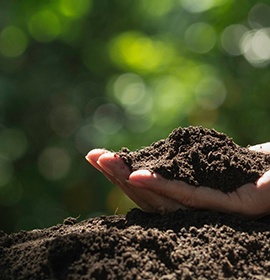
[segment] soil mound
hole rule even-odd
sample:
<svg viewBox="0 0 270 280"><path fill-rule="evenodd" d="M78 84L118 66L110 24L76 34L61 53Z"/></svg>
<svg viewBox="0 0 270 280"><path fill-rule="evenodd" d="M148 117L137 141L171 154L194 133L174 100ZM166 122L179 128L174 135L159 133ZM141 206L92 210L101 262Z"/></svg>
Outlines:
<svg viewBox="0 0 270 280"><path fill-rule="evenodd" d="M207 186L213 188L219 189L226 193L233 191L237 188L247 183L253 183L266 171L270 168L270 155L259 153L240 146L233 142L233 140L224 134L220 133L213 129L208 129L201 127L195 127L191 126L186 128L176 128L167 138L156 142L145 148L131 152L128 148L123 148L118 154L133 171L144 169L155 172L170 180L182 180L189 184L197 186Z"/></svg>
<svg viewBox="0 0 270 280"><path fill-rule="evenodd" d="M270 279L270 265L269 258L270 220L269 216L257 221L251 221L209 211L181 210L163 215L143 212L138 209L134 209L125 216L104 216L83 221L77 224L74 218L65 219L64 223L50 228L41 230L25 231L8 235L0 232L0 279L6 280L13 279L21 280L44 279L128 279L262 279Z"/></svg>
<svg viewBox="0 0 270 280"><path fill-rule="evenodd" d="M270 247L270 216L254 221L210 211L194 210L179 210L168 214L146 213L138 209L134 209L125 216L104 216L90 219L77 223L76 219L68 218L63 223L47 229L24 231L8 235L0 231L0 280L65 279L152 279L270 279L270 263L269 259ZM143 149L132 152L125 148L118 152L132 170L147 169L158 173L168 179L183 180L196 186L203 185L229 192L246 183L256 181L270 166L269 156L240 147L224 134L199 127L190 127L175 129L167 139L161 140Z"/></svg>

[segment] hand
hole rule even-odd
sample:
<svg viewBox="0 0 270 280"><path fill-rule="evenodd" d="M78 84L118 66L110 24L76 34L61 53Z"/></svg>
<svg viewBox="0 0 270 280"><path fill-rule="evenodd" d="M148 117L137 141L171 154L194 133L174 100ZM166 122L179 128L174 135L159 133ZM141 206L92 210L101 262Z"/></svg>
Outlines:
<svg viewBox="0 0 270 280"><path fill-rule="evenodd" d="M96 149L89 152L86 158L93 166L99 170L113 183L117 185L139 206L145 211L158 212L168 212L186 208L209 209L232 214L236 214L254 218L260 217L270 213L270 170L265 173L255 184L249 183L238 188L234 191L226 194L219 190L210 188L205 186L196 187L188 184L182 181L173 181L165 179L158 174L152 173L146 170L139 170L132 173L120 157L115 154L102 149ZM270 143L266 143L251 147L249 149L267 153L270 153Z"/></svg>

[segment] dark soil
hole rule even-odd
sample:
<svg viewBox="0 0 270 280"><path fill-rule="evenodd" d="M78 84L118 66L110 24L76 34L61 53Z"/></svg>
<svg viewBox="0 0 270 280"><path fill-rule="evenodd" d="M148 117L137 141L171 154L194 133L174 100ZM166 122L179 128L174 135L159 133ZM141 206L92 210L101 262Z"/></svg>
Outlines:
<svg viewBox="0 0 270 280"><path fill-rule="evenodd" d="M75 219L69 218L62 224L43 230L24 231L8 235L0 233L0 279L14 279L18 280L45 279L126 279L216 279L270 279L270 242L270 216L256 221L249 221L244 219L208 211L182 210L164 215L144 212L135 208L125 216L104 216L87 220L77 223Z"/></svg>
<svg viewBox="0 0 270 280"><path fill-rule="evenodd" d="M145 148L131 152L125 147L118 153L132 171L143 169L155 172L170 180L182 180L189 184L197 186L207 186L213 188L219 189L226 193L230 192L247 183L253 183L266 171L270 169L270 155L263 154L258 152L251 151L247 148L241 147L232 141L233 140L224 134L219 132L201 127L190 127L186 128L177 128L167 138L156 142Z"/></svg>
<svg viewBox="0 0 270 280"><path fill-rule="evenodd" d="M0 280L63 279L77 280L84 279L162 279L270 279L270 216L255 221L210 211L196 210L179 210L168 214L146 213L138 209L134 209L125 216L104 216L87 220L77 223L76 219L68 218L62 224L46 229L20 232L8 235L0 231ZM159 173L167 179L183 180L194 185L203 185L220 188L223 192L228 192L248 182L255 182L259 176L269 168L269 156L250 151L237 145L226 135L199 127L175 129L167 139L159 141L146 148L133 152L123 149L120 155L133 170L145 168Z"/></svg>

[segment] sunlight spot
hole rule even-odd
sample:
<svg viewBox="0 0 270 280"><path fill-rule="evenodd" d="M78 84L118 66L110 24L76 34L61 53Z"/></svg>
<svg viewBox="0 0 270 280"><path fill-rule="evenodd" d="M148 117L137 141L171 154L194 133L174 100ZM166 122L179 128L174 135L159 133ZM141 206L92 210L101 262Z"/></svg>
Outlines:
<svg viewBox="0 0 270 280"><path fill-rule="evenodd" d="M95 128L105 134L111 135L116 133L122 128L123 120L120 113L119 108L114 104L104 104L97 108L93 116L93 120Z"/></svg>
<svg viewBox="0 0 270 280"><path fill-rule="evenodd" d="M130 73L126 73L118 77L113 86L114 92L115 97L120 101L122 105L130 105L135 104L141 100L144 97L146 89L145 90L145 85L141 77L135 74Z"/></svg>
<svg viewBox="0 0 270 280"><path fill-rule="evenodd" d="M251 27L255 29L256 28L257 29L265 27L270 27L270 6L265 4L266 3L257 3L250 11L248 17L248 21Z"/></svg>
<svg viewBox="0 0 270 280"><path fill-rule="evenodd" d="M231 25L226 28L225 29L223 32L221 36L221 45L224 50L231 55L238 56L236 55L241 55L242 53L240 46L241 39L243 35L247 32L247 28L245 26L237 24L233 25Z"/></svg>
<svg viewBox="0 0 270 280"><path fill-rule="evenodd" d="M59 7L62 14L67 17L74 18L79 18L87 14L91 10L92 4L92 0L60 0Z"/></svg>
<svg viewBox="0 0 270 280"><path fill-rule="evenodd" d="M270 60L270 28L263 28L265 29L254 30L246 32L243 37L240 44L242 52L249 63L256 67L264 67L268 65Z"/></svg>
<svg viewBox="0 0 270 280"><path fill-rule="evenodd" d="M182 3L183 8L192 13L199 13L204 12L212 8L224 5L225 4L229 1L227 0L187 0L180 0L181 5Z"/></svg>
<svg viewBox="0 0 270 280"><path fill-rule="evenodd" d="M214 46L216 42L216 35L214 30L212 26L208 24L202 22L198 22L193 24L189 27L185 33L185 40L187 47L191 49L193 52L202 54L205 53L209 52Z"/></svg>
<svg viewBox="0 0 270 280"><path fill-rule="evenodd" d="M206 78L201 81L197 86L195 90L195 92L198 104L204 109L211 110L217 109L218 107L222 105L225 100L226 96L226 89L224 85L220 79L212 77L213 78Z"/></svg>
<svg viewBox="0 0 270 280"><path fill-rule="evenodd" d="M143 72L160 71L164 67L170 63L173 57L174 52L169 43L165 43L161 41L152 39L148 37L137 32L127 32L120 35L113 39L109 45L109 53L111 58L114 63L121 67L132 69L135 71Z"/></svg>
<svg viewBox="0 0 270 280"><path fill-rule="evenodd" d="M2 32L0 34L0 52L3 56L13 58L13 57L17 57L21 55L25 52L26 49L28 44L28 40L24 32L20 29L14 26L9 26L5 28L4 28Z"/></svg>
<svg viewBox="0 0 270 280"><path fill-rule="evenodd" d="M75 136L75 145L77 150L83 155L84 155L88 152L90 148L99 147L104 147L109 143L105 142L107 141L107 135L98 130L93 124L87 123L81 127L78 131Z"/></svg>
<svg viewBox="0 0 270 280"><path fill-rule="evenodd" d="M58 135L64 138L68 137L74 134L79 124L81 118L80 114L75 106L69 105L62 105L58 106L50 113L49 118L50 123L51 127L57 135Z"/></svg>
<svg viewBox="0 0 270 280"><path fill-rule="evenodd" d="M160 1L152 0L146 0L148 1L143 0L139 0L137 6L138 4L138 8L150 16L159 17L166 15L172 8L175 2L173 1L175 0L158 0Z"/></svg>
<svg viewBox="0 0 270 280"><path fill-rule="evenodd" d="M56 14L53 12L49 10L41 10L33 15L30 19L28 25L30 34L32 35L34 39L40 42L48 42L52 41L58 37L60 35L61 31L61 25L59 20Z"/></svg>
<svg viewBox="0 0 270 280"><path fill-rule="evenodd" d="M71 159L67 152L63 149L54 147L49 147L44 150L40 155L38 159L38 164L39 170L42 175L49 180L56 180L64 178L67 174L70 168L71 164Z"/></svg>
<svg viewBox="0 0 270 280"><path fill-rule="evenodd" d="M126 112L132 115L140 116L143 115L148 114L151 110L153 105L153 101L151 96L148 94L146 95L144 95L144 97L135 103L129 105L125 107Z"/></svg>

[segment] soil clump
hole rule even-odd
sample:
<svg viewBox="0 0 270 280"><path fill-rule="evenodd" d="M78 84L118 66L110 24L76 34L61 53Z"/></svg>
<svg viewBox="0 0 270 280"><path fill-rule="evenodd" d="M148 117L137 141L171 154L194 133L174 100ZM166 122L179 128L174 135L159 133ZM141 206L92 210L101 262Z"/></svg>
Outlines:
<svg viewBox="0 0 270 280"><path fill-rule="evenodd" d="M92 279L164 279L270 279L270 264L269 259L270 247L269 243L270 235L270 216L256 221L252 221L211 211L181 210L167 214L145 213L138 209L134 209L126 215L103 216L82 221L78 223L72 218L66 219L64 223L45 229L26 231L10 234L0 233L0 280L15 280Z"/></svg>
<svg viewBox="0 0 270 280"><path fill-rule="evenodd" d="M270 155L252 151L247 148L239 146L229 137L222 133L220 133L213 129L207 129L199 126L195 127L191 126L186 128L177 128L165 139L155 142L149 146L132 152L127 148L123 148L117 153L133 171L144 169L157 173L170 180L181 180L189 184L197 186L206 186L212 188L219 189L226 193L231 192L243 185L249 183L255 183L258 178L270 168Z"/></svg>
<svg viewBox="0 0 270 280"><path fill-rule="evenodd" d="M96 279L159 279L163 280L176 279L270 279L270 263L269 259L270 249L270 215L255 221L206 210L179 210L166 214L146 213L138 209L133 209L126 215L102 216L78 222L73 218L68 218L61 224L45 229L39 229L9 234L0 231L0 280L58 280L67 279L71 280ZM147 169L160 174L169 180L181 180L194 185L203 185L229 192L246 183L256 181L270 166L269 155L253 152L234 143L232 139L221 133L200 127L176 128L166 139L158 141L143 149L132 152L123 148L119 153L132 170Z"/></svg>

